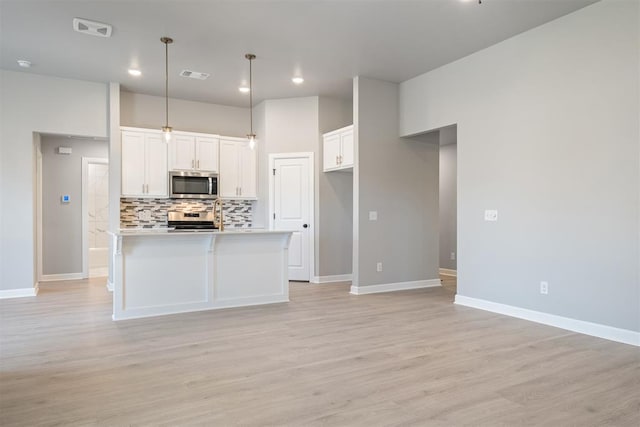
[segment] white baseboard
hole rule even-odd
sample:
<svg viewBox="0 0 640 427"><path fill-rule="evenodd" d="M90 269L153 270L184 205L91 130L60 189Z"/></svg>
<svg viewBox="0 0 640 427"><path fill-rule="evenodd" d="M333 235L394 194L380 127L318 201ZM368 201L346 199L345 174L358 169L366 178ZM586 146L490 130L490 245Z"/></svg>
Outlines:
<svg viewBox="0 0 640 427"><path fill-rule="evenodd" d="M16 289L0 290L0 299L8 299L13 298L30 297L35 296L39 293L39 288L38 283L35 283L33 288L22 288Z"/></svg>
<svg viewBox="0 0 640 427"><path fill-rule="evenodd" d="M457 270L442 268L439 269L439 274L442 275L457 277Z"/></svg>
<svg viewBox="0 0 640 427"><path fill-rule="evenodd" d="M318 284L327 283L331 283L351 281L352 279L352 274L343 274L342 275L338 275L316 276L312 276L310 283Z"/></svg>
<svg viewBox="0 0 640 427"><path fill-rule="evenodd" d="M417 289L442 286L440 279L429 279L427 280L423 280L403 282L364 286L351 286L350 293L356 295L362 295L366 294L388 292L406 290Z"/></svg>
<svg viewBox="0 0 640 427"><path fill-rule="evenodd" d="M114 288L114 284L111 281L107 280L107 282L106 287L109 292L113 292Z"/></svg>
<svg viewBox="0 0 640 427"><path fill-rule="evenodd" d="M59 281L74 280L83 279L83 273L78 273L55 274L42 275L40 282Z"/></svg>
<svg viewBox="0 0 640 427"><path fill-rule="evenodd" d="M636 346L640 346L640 332L633 331L574 319L522 308L464 296L456 295L455 300L455 304L479 309L539 323L583 334L632 345Z"/></svg>

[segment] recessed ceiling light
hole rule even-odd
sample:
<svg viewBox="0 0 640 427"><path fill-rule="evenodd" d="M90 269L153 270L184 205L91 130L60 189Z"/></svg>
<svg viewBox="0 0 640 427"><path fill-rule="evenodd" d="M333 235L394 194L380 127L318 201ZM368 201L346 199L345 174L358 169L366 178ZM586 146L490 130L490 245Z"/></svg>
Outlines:
<svg viewBox="0 0 640 427"><path fill-rule="evenodd" d="M128 72L130 75L135 76L140 76L142 74L140 70L134 69L129 69Z"/></svg>
<svg viewBox="0 0 640 427"><path fill-rule="evenodd" d="M300 76L296 76L291 79L294 84L299 85L303 83L304 82L304 78Z"/></svg>
<svg viewBox="0 0 640 427"><path fill-rule="evenodd" d="M23 60L19 59L21 60L17 60L17 62L20 67L26 68L30 68L32 64L31 63L31 62L27 60Z"/></svg>
<svg viewBox="0 0 640 427"><path fill-rule="evenodd" d="M248 93L250 92L250 88L246 86L242 86L238 88L241 93Z"/></svg>

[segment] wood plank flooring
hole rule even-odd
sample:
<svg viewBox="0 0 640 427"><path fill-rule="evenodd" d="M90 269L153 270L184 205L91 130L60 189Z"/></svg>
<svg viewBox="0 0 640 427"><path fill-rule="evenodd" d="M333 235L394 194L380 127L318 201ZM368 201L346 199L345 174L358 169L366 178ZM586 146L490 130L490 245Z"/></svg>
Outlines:
<svg viewBox="0 0 640 427"><path fill-rule="evenodd" d="M449 282L441 288L358 296L348 295L349 284L319 285L291 283L291 303L167 316L161 318L111 322L111 295L106 291L104 279L44 284L38 297L0 301L0 426L62 425L66 426L183 425L304 426L453 425L640 426L640 352L638 348L452 304L456 284Z"/></svg>

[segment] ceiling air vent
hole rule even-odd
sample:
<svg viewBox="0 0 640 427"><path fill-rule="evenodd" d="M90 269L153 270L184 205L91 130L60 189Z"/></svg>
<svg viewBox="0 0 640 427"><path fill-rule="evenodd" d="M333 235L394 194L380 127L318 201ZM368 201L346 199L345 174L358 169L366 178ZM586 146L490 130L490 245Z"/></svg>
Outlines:
<svg viewBox="0 0 640 427"><path fill-rule="evenodd" d="M189 70L184 70L179 73L180 76L185 77L201 80L206 80L210 75L209 73L205 73L197 72Z"/></svg>
<svg viewBox="0 0 640 427"><path fill-rule="evenodd" d="M112 33L112 26L108 24L102 23L81 18L73 18L73 27L75 31L85 34L102 37L110 37Z"/></svg>

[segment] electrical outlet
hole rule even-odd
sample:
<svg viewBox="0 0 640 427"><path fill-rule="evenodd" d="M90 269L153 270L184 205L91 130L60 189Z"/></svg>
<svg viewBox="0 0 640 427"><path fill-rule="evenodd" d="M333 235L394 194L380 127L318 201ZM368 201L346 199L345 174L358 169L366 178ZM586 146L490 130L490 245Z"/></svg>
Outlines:
<svg viewBox="0 0 640 427"><path fill-rule="evenodd" d="M377 271L377 272L381 272L383 271L383 267L382 262L378 262L376 267Z"/></svg>
<svg viewBox="0 0 640 427"><path fill-rule="evenodd" d="M451 252L450 257L451 260L455 260L456 259L456 255L455 252Z"/></svg>
<svg viewBox="0 0 640 427"><path fill-rule="evenodd" d="M496 210L485 210L484 217L485 221L497 221L498 219L498 211Z"/></svg>
<svg viewBox="0 0 640 427"><path fill-rule="evenodd" d="M540 284L540 293L544 295L547 295L548 293L548 282L544 281L541 281Z"/></svg>
<svg viewBox="0 0 640 427"><path fill-rule="evenodd" d="M377 221L378 218L377 211L369 211L369 220L372 221Z"/></svg>

